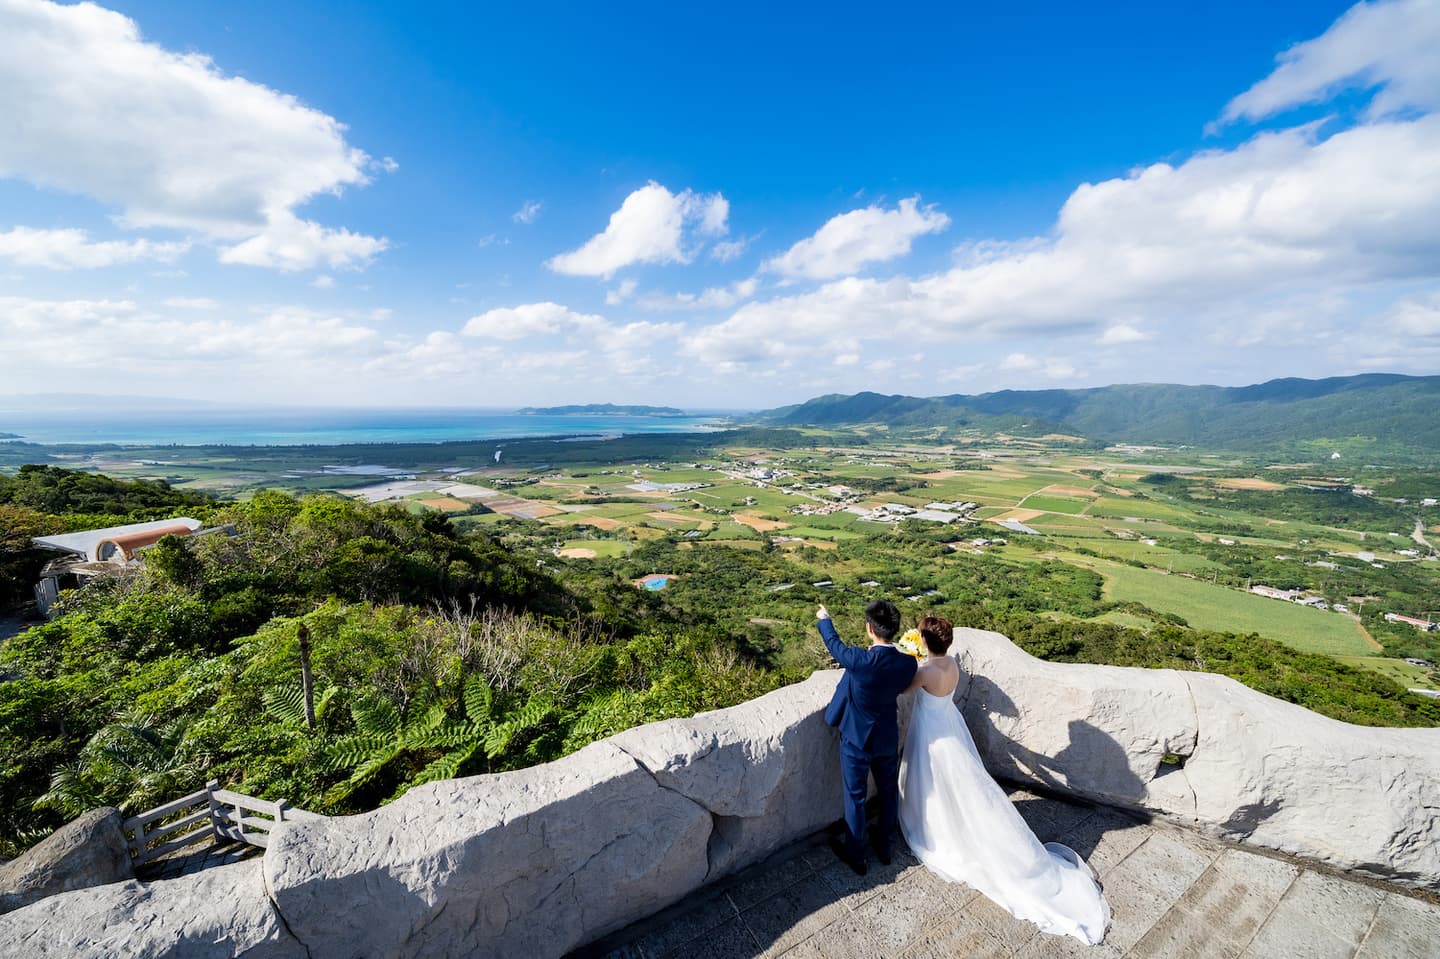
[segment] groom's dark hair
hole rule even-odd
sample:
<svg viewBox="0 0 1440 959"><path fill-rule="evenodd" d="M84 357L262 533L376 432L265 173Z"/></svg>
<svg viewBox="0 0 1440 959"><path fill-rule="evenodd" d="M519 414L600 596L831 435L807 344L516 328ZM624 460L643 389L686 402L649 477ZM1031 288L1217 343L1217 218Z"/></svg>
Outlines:
<svg viewBox="0 0 1440 959"><path fill-rule="evenodd" d="M901 622L901 615L897 607L891 602L887 600L877 600L868 604L865 609L865 620L879 639L888 642L894 637L899 630Z"/></svg>

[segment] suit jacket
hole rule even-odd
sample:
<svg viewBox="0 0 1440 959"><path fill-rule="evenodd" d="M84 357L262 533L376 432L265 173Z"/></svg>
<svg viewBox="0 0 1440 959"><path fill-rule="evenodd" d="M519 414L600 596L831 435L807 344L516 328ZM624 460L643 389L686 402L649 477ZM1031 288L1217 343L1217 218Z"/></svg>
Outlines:
<svg viewBox="0 0 1440 959"><path fill-rule="evenodd" d="M846 669L824 714L827 724L838 727L845 742L872 755L880 756L898 754L899 740L897 697L908 688L919 666L914 658L890 646L873 646L868 649L847 646L842 642L829 618L816 622L821 635L832 657Z"/></svg>

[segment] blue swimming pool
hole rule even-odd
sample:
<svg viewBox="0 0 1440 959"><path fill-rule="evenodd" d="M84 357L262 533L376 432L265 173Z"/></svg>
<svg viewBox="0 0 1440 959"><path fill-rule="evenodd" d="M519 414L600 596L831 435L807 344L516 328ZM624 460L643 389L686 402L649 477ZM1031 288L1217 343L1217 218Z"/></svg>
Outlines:
<svg viewBox="0 0 1440 959"><path fill-rule="evenodd" d="M647 590L656 591L663 589L672 577L659 575L655 575L646 578L641 581L641 585Z"/></svg>

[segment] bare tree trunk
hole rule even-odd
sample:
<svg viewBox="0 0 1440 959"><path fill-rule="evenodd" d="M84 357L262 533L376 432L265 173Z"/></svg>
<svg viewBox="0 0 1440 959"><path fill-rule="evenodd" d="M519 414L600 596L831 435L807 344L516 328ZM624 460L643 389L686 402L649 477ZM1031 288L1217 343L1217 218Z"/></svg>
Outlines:
<svg viewBox="0 0 1440 959"><path fill-rule="evenodd" d="M306 727L311 730L315 729L316 723L314 710L313 681L310 659L310 638L308 628L303 622L298 631L300 662Z"/></svg>

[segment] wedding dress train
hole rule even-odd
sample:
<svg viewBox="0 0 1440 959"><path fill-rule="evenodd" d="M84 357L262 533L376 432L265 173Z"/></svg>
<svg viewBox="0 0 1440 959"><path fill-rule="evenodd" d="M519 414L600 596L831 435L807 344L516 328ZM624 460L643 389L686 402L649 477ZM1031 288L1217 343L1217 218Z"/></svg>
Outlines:
<svg viewBox="0 0 1440 959"><path fill-rule="evenodd" d="M911 850L924 865L946 879L970 885L1016 917L1032 922L1048 933L1070 935L1088 944L1100 943L1107 929L1111 913L1091 869L1074 851L1059 843L1040 843L999 785L988 774L962 717L949 696L937 697L921 688L916 691L916 700L904 749L900 779L899 825Z"/></svg>

